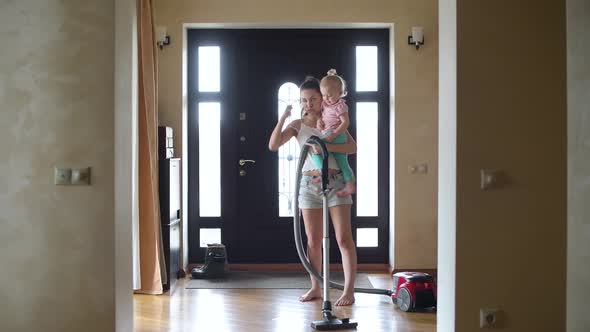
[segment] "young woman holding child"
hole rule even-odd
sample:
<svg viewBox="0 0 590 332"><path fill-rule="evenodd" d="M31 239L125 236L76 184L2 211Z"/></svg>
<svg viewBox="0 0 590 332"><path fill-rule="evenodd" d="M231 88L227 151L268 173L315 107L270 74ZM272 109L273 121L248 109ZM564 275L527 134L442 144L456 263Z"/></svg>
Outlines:
<svg viewBox="0 0 590 332"><path fill-rule="evenodd" d="M328 118L323 119L322 108L322 100L327 101L327 106L335 106L344 94L342 88L332 96L332 90L326 86L325 96L322 95L320 82L312 77L308 77L300 86L300 103L302 107L302 117L291 122L283 129L285 122L290 115L291 107L287 108L274 128L269 141L269 147L270 151L276 151L294 136L302 147L311 135L321 136L327 135L326 140L330 141L326 145L330 153L328 162L329 174L329 187L335 189L330 191L327 197L329 210L341 255L345 279L343 292L340 298L335 302L335 306L346 306L354 303L354 284L357 267L357 260L356 249L352 234L351 223L351 210L352 200L350 193L354 192L354 187L347 187L349 182L354 180L354 175L346 182L343 173L343 168L335 159L334 154L348 155L356 152L356 143L346 129L348 125L348 114L340 109L335 111L336 117L345 124L344 126ZM305 161L300 185L299 204L303 216L308 245L308 256L312 264L317 271L321 271L322 255L322 234L323 204L319 180L321 167L308 157ZM312 287L298 299L303 302L321 298L322 294L320 284L314 277L310 275ZM318 124L324 128L324 133L318 128ZM339 137L337 143L332 139Z"/></svg>

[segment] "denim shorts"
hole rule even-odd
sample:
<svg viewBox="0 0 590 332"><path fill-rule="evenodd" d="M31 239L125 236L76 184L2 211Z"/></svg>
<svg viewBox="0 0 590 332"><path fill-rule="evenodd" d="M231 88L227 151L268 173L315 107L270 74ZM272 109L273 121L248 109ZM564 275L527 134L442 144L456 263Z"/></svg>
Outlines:
<svg viewBox="0 0 590 332"><path fill-rule="evenodd" d="M323 199L321 191L321 182L314 182L313 180L320 177L316 176L303 174L301 180L298 200L299 208L306 209L319 209L323 208ZM344 188L345 184L342 173L338 173L333 175L329 176L329 181L328 188L330 189L327 195L328 207L338 206L339 205L352 204L353 202L351 195L343 197L337 197L336 192L341 189Z"/></svg>

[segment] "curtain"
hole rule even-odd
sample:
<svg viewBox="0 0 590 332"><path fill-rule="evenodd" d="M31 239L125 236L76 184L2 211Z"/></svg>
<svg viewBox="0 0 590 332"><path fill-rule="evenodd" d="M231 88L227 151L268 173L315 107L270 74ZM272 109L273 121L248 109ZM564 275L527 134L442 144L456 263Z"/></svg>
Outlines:
<svg viewBox="0 0 590 332"><path fill-rule="evenodd" d="M158 169L157 128L158 124L157 97L157 52L154 29L153 0L138 0L138 61L139 65L138 74L139 87L138 92L139 97L138 108L138 161L139 171L138 178L140 251L140 266L141 288L136 292L150 294L162 294L163 290L162 283L166 281L165 266L162 242L158 188Z"/></svg>

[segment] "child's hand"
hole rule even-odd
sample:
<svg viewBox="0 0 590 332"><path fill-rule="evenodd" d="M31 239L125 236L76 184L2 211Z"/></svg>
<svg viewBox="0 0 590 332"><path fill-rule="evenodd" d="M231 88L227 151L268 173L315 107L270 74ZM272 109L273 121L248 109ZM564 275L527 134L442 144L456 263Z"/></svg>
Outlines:
<svg viewBox="0 0 590 332"><path fill-rule="evenodd" d="M283 114L282 115L282 119L284 120L291 116L292 105L288 105L285 110Z"/></svg>
<svg viewBox="0 0 590 332"><path fill-rule="evenodd" d="M338 135L335 133L331 133L325 137L324 140L328 141L329 142L330 142L335 139Z"/></svg>

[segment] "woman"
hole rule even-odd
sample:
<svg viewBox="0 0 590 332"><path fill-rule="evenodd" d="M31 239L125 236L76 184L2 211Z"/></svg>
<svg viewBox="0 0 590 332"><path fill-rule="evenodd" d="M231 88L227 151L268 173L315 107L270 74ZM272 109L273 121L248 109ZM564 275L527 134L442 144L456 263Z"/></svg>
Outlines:
<svg viewBox="0 0 590 332"><path fill-rule="evenodd" d="M337 197L336 192L345 186L342 174L334 158L330 154L329 161L329 187L333 189L328 195L328 205L339 248L341 253L345 280L343 293L335 303L336 306L346 306L354 303L354 284L357 265L357 256L351 228L351 211L352 199L350 195L345 197ZM308 156L302 169L303 175L300 185L299 206L302 212L308 243L308 256L311 263L317 271L321 271L322 253L323 219L323 205L320 187L322 185L315 180L321 173ZM284 123L290 115L290 107L287 108L279 120L270 137L269 146L270 151L276 151L293 137L297 139L300 145L304 144L311 135L322 135L316 128L317 119L321 116L321 107L322 99L319 80L309 77L300 85L300 102L302 106L302 119L294 120L283 130ZM325 144L330 152L349 154L356 152L356 144L353 138L347 133L348 137L347 144ZM322 294L320 283L311 275L312 288L298 299L303 302L321 298Z"/></svg>

